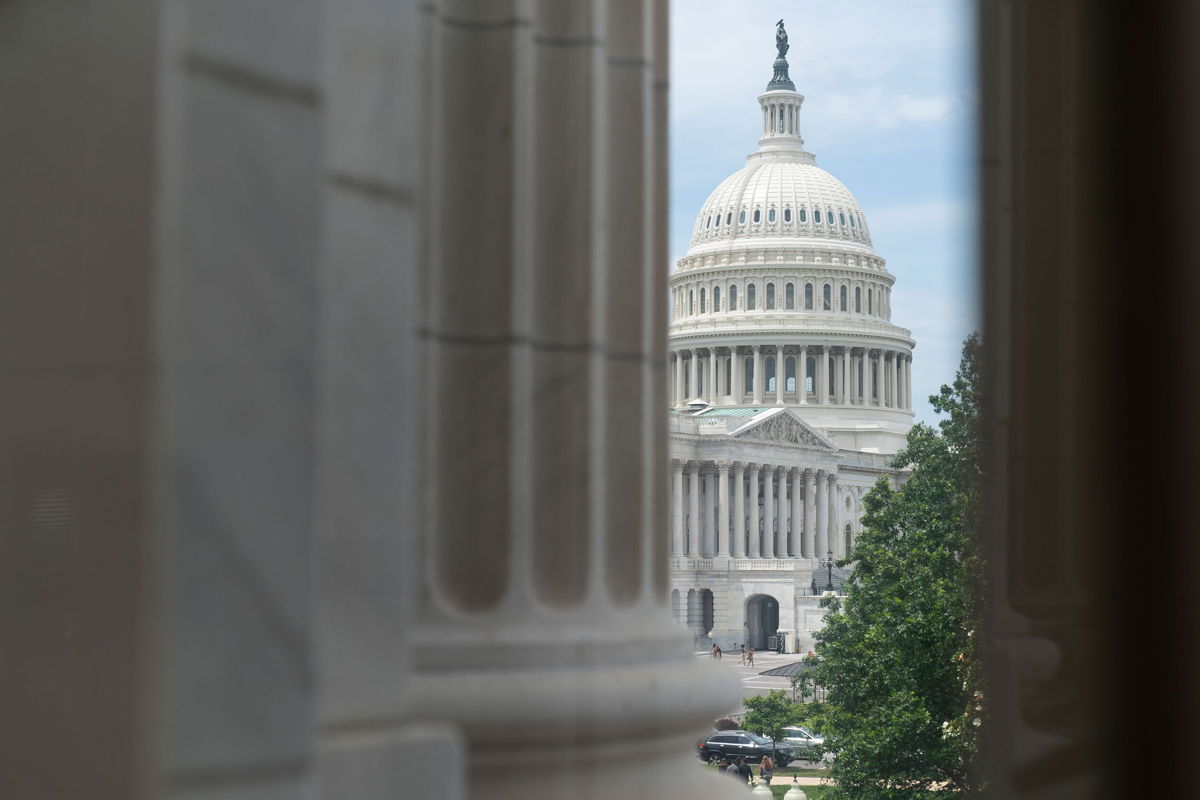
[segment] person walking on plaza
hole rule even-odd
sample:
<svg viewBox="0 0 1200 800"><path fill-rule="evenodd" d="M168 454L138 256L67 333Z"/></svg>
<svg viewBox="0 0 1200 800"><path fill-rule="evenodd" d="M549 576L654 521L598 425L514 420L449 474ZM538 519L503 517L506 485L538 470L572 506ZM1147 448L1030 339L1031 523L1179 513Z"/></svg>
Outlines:
<svg viewBox="0 0 1200 800"><path fill-rule="evenodd" d="M715 657L717 661L722 660L723 654L722 650L719 644L715 646L716 650L715 651L716 653Z"/></svg>
<svg viewBox="0 0 1200 800"><path fill-rule="evenodd" d="M764 779L769 786L771 779L775 766L773 760L768 756L764 756L760 762L759 771L759 776Z"/></svg>
<svg viewBox="0 0 1200 800"><path fill-rule="evenodd" d="M711 660L716 661L718 657L718 646L714 643L711 648L710 655Z"/></svg>
<svg viewBox="0 0 1200 800"><path fill-rule="evenodd" d="M754 649L751 645L747 650L746 659L747 659L746 664L748 666L754 666Z"/></svg>
<svg viewBox="0 0 1200 800"><path fill-rule="evenodd" d="M746 647L745 643L741 643L740 648L739 665L746 665Z"/></svg>
<svg viewBox="0 0 1200 800"><path fill-rule="evenodd" d="M726 774L740 780L741 778L737 763L727 757L722 763L723 764L722 771Z"/></svg>
<svg viewBox="0 0 1200 800"><path fill-rule="evenodd" d="M741 778L744 783L750 783L752 776L752 771L750 766L746 762L744 758L740 757L734 762L737 766L738 772Z"/></svg>

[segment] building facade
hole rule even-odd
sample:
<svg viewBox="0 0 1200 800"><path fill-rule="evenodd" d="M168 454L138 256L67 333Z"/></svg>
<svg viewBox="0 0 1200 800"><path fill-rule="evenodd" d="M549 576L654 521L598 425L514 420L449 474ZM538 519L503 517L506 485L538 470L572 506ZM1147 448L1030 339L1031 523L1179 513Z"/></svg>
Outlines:
<svg viewBox="0 0 1200 800"><path fill-rule="evenodd" d="M818 165L800 135L799 114L804 99L788 76L787 33L779 25L773 77L759 99L763 134L745 166L718 185L698 212L689 249L669 281L672 314L669 335L671 498L671 605L676 620L692 630L698 645L774 647L780 634L789 650L807 652L824 614L817 599L829 586L840 589L840 572L830 577L829 560L847 556L860 529L864 496L882 474L898 482L903 476L887 462L903 445L912 421L910 366L915 343L909 331L891 321L891 290L895 279L873 247L865 215L849 189Z"/></svg>

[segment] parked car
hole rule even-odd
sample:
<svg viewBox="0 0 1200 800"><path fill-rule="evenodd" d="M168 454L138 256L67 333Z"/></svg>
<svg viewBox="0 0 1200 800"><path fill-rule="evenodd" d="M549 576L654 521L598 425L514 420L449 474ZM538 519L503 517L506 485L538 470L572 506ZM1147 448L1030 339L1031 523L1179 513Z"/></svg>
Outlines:
<svg viewBox="0 0 1200 800"><path fill-rule="evenodd" d="M765 756L771 756L778 767L785 766L795 758L793 749L785 744L774 746L774 754L771 740L750 732L739 730L714 731L713 733L699 744L699 757L709 763L716 763L726 757L733 758L741 757L750 763L757 763Z"/></svg>
<svg viewBox="0 0 1200 800"><path fill-rule="evenodd" d="M809 760L818 760L822 758L824 753L824 737L803 726L789 726L784 729L784 737L782 742L794 751L796 758L801 758Z"/></svg>

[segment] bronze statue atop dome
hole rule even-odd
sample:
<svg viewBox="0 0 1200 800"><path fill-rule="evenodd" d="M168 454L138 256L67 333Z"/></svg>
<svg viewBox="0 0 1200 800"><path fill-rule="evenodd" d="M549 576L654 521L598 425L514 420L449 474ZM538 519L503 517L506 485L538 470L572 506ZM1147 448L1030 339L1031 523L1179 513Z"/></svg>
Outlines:
<svg viewBox="0 0 1200 800"><path fill-rule="evenodd" d="M777 23L776 38L776 45L779 58L784 58L789 50L788 35L784 27L784 20L780 19Z"/></svg>

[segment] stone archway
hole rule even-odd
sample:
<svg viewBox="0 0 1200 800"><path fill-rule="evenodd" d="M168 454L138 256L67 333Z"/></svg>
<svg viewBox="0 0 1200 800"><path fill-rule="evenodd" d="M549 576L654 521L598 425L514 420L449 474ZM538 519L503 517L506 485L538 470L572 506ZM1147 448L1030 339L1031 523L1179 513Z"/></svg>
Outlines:
<svg viewBox="0 0 1200 800"><path fill-rule="evenodd" d="M747 641L748 645L756 650L763 650L767 648L768 638L775 635L778 629L779 615L779 603L772 595L758 594L747 599L745 607L745 620Z"/></svg>

